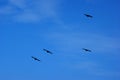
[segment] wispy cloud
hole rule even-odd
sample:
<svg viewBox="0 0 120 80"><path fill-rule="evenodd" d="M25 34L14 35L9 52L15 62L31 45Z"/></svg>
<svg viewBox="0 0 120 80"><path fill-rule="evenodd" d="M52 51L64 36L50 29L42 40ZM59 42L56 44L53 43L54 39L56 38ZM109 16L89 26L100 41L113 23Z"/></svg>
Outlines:
<svg viewBox="0 0 120 80"><path fill-rule="evenodd" d="M101 1L95 0L84 0L88 3L93 4L99 3Z"/></svg>
<svg viewBox="0 0 120 80"><path fill-rule="evenodd" d="M0 8L0 14L3 14L1 15L5 14L4 15L9 14L13 13L13 8L9 6L4 6L6 7Z"/></svg>
<svg viewBox="0 0 120 80"><path fill-rule="evenodd" d="M102 65L98 63L91 61L93 62L89 61L84 61L82 62L77 63L73 65L71 65L72 70L73 69L75 69L83 71L88 74L96 76L102 76L106 77L104 76L110 77L115 76L116 77L120 76L120 71L112 71L112 70L108 68L109 69L105 69L104 65ZM70 66L70 65L69 64L69 66Z"/></svg>
<svg viewBox="0 0 120 80"><path fill-rule="evenodd" d="M15 6L19 8L23 9L27 7L26 0L9 0L9 4L12 6Z"/></svg>
<svg viewBox="0 0 120 80"><path fill-rule="evenodd" d="M57 9L59 5L59 0L37 0L33 1L29 0L9 0L7 5L5 5L1 8L0 9L0 14L4 15L8 15L10 14L14 15L13 18L14 21L29 22L33 22L37 21L36 22L46 18L46 19L49 18L54 19L52 20L57 19ZM16 12L18 13L15 13Z"/></svg>
<svg viewBox="0 0 120 80"><path fill-rule="evenodd" d="M46 37L44 37L48 40L53 41L54 45L55 43L61 47L58 48L66 51L71 51L69 52L73 51L77 51L84 47L87 48L89 48L93 50L93 52L106 53L113 53L115 50L115 52L119 51L120 47L118 44L119 44L119 38L115 38L102 35L98 34L86 33L82 32L78 33L72 32L68 33L64 33L54 32L56 33L46 34Z"/></svg>
<svg viewBox="0 0 120 80"><path fill-rule="evenodd" d="M36 22L40 21L40 17L39 19L40 16L35 14L29 13L24 13L22 14L18 15L20 16L16 16L13 18L17 18L17 21L22 22Z"/></svg>

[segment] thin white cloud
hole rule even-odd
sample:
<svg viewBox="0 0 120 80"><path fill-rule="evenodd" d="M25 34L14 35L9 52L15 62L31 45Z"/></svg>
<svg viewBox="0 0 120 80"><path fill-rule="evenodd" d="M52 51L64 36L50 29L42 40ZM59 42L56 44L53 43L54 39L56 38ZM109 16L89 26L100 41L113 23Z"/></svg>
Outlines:
<svg viewBox="0 0 120 80"><path fill-rule="evenodd" d="M88 3L91 4L95 4L101 2L97 0L84 0Z"/></svg>
<svg viewBox="0 0 120 80"><path fill-rule="evenodd" d="M91 61L93 62L87 61L84 61L77 63L73 65L68 65L71 66L72 70L73 69L81 70L88 74L98 76L105 76L103 77L107 76L111 77L112 76L116 76L114 77L120 76L120 71L112 71L111 69L107 68L109 69L105 69L104 67L105 66L98 63Z"/></svg>
<svg viewBox="0 0 120 80"><path fill-rule="evenodd" d="M13 11L12 7L6 6L2 8L0 8L0 14L11 14L12 12L10 11Z"/></svg>
<svg viewBox="0 0 120 80"><path fill-rule="evenodd" d="M56 14L56 10L57 6L56 3L57 5L56 1L52 0L43 0L37 3L37 7L39 7L41 13L47 16L55 16ZM40 9L40 7L41 7L41 8Z"/></svg>
<svg viewBox="0 0 120 80"><path fill-rule="evenodd" d="M27 5L26 4L26 0L9 0L9 4L10 4L19 8L20 8L24 9Z"/></svg>
<svg viewBox="0 0 120 80"><path fill-rule="evenodd" d="M15 16L16 19L17 17L17 21L22 22L36 22L40 21L39 15L34 14L30 13L25 13L18 16Z"/></svg>
<svg viewBox="0 0 120 80"><path fill-rule="evenodd" d="M84 47L87 48L89 48L93 50L93 52L106 53L113 53L114 51L117 52L120 48L119 44L118 46L119 42L119 38L113 38L97 34L87 33L71 33L73 32L69 33L62 33L57 32L50 34L51 33L44 35L47 37L44 37L48 40L53 41L54 45L56 43L58 46L59 44L59 49L62 49L64 51L71 51L69 52L73 51L77 51Z"/></svg>
<svg viewBox="0 0 120 80"><path fill-rule="evenodd" d="M8 5L6 5L1 9L0 10L0 14L6 14L4 15L14 14L13 20L16 21L29 22L33 22L31 21L35 22L35 21L37 22L41 20L47 18L45 19L50 18L53 20L55 19L55 20L59 21L57 13L57 9L59 5L59 0L37 0L33 1L25 0L9 0L9 1ZM15 14L16 10L17 12L19 13Z"/></svg>

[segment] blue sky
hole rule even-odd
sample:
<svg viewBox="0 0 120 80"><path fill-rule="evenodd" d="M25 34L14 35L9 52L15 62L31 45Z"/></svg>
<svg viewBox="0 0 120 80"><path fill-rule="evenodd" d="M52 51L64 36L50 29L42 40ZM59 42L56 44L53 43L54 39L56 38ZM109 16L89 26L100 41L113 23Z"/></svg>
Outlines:
<svg viewBox="0 0 120 80"><path fill-rule="evenodd" d="M118 0L78 0L20 0L0 0L0 34L1 38L0 40L1 44L0 49L0 80L89 80L119 80L120 78L120 41L120 34L119 30L120 22L120 1ZM42 50L44 48L51 50L55 54L51 55L47 54ZM34 56L40 58L41 62L34 61L30 56ZM87 48L92 50L92 53L82 51L82 48ZM91 19L84 16L85 13L91 14L94 17Z"/></svg>

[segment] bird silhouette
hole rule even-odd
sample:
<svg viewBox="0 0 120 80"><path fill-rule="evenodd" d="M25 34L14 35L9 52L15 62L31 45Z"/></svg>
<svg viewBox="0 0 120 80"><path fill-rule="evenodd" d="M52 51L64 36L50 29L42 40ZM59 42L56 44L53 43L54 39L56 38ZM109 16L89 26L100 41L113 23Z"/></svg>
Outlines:
<svg viewBox="0 0 120 80"><path fill-rule="evenodd" d="M93 52L91 50L84 48L82 48L83 50L89 52Z"/></svg>
<svg viewBox="0 0 120 80"><path fill-rule="evenodd" d="M86 17L92 18L94 17L88 14L84 14Z"/></svg>
<svg viewBox="0 0 120 80"><path fill-rule="evenodd" d="M54 54L52 52L46 49L43 49L44 51L50 54Z"/></svg>
<svg viewBox="0 0 120 80"><path fill-rule="evenodd" d="M41 61L39 59L33 56L31 56L34 60L39 61Z"/></svg>

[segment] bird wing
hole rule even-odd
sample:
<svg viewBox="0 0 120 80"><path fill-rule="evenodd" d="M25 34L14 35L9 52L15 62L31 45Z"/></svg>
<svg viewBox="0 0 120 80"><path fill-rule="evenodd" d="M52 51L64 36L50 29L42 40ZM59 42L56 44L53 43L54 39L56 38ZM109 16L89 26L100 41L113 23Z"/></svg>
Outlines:
<svg viewBox="0 0 120 80"><path fill-rule="evenodd" d="M41 61L37 58L32 56L33 59L39 61Z"/></svg>

